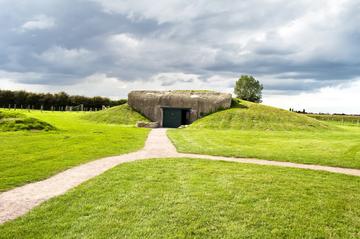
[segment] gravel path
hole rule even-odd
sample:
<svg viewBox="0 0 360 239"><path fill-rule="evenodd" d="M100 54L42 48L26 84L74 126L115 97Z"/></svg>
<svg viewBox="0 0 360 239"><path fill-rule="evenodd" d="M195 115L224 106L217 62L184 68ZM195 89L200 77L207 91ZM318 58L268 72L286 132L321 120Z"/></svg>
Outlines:
<svg viewBox="0 0 360 239"><path fill-rule="evenodd" d="M257 164L306 169L317 170L350 175L356 176L360 176L360 170L325 166L312 165L273 161L265 160L241 158L235 158L215 156L178 153L175 148L166 135L166 129L153 129L150 133L143 149L136 152L113 157L109 157L93 161L67 170L45 180L25 185L0 194L0 224L23 215L36 206L53 197L60 195L86 181L122 163L136 160L154 158L174 158L178 157L195 158L199 158L213 160L220 160L244 163Z"/></svg>

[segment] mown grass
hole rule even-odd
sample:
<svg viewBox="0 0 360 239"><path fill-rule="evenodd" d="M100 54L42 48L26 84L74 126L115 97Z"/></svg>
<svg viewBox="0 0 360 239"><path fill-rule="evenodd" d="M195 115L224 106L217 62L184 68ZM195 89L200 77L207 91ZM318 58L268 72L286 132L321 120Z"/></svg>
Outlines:
<svg viewBox="0 0 360 239"><path fill-rule="evenodd" d="M80 116L88 113L72 112L64 112L34 111L28 112L24 110L20 112L29 117L35 118L53 125L58 130L45 132L43 131L32 131L0 132L0 191L4 191L30 182L41 180L64 170L83 163L106 156L122 154L137 150L142 148L146 139L148 133L148 129L141 129L124 125L113 125L96 123L80 119Z"/></svg>
<svg viewBox="0 0 360 239"><path fill-rule="evenodd" d="M357 127L336 126L343 130L311 132L313 131L265 131L243 130L214 130L204 129L200 130L191 128L171 130L167 133L179 152L182 152L239 157L246 157L291 162L355 168L360 168L360 129Z"/></svg>
<svg viewBox="0 0 360 239"><path fill-rule="evenodd" d="M123 164L85 183L62 196L50 200L21 218L0 226L0 238L360 238L360 179L356 177L304 170L191 159L154 159Z"/></svg>
<svg viewBox="0 0 360 239"><path fill-rule="evenodd" d="M42 130L46 131L51 130L55 130L55 127L54 127L48 123L45 122L25 115L24 114L12 111L0 111L0 132L3 131L10 131L31 130Z"/></svg>
<svg viewBox="0 0 360 239"><path fill-rule="evenodd" d="M191 126L191 128L204 129L222 129L245 130L287 131L294 131L298 130L307 131L313 131L335 129L334 127L304 115L260 104L234 99L237 101L232 108L214 113L196 121Z"/></svg>
<svg viewBox="0 0 360 239"><path fill-rule="evenodd" d="M341 125L335 122L324 122L299 114L263 105L236 99L232 108L209 115L195 122L186 129L169 130L168 134L179 152L239 157L246 157L311 164L356 168L360 168L360 128Z"/></svg>
<svg viewBox="0 0 360 239"><path fill-rule="evenodd" d="M122 104L124 105L116 106L111 108L96 112L90 113L88 113L82 117L84 119L100 123L119 124L128 124L135 125L137 121L141 121L148 122L148 119L143 116L139 113L135 111L127 104Z"/></svg>

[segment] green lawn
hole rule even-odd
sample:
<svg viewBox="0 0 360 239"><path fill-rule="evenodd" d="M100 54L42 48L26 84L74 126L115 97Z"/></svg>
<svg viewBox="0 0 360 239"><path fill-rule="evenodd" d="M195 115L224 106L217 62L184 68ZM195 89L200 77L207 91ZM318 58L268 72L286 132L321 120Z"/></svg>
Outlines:
<svg viewBox="0 0 360 239"><path fill-rule="evenodd" d="M320 121L304 115L260 104L253 103L233 98L232 108L211 114L196 121L185 129L170 130L168 134L179 152L241 157L247 157L281 161L355 168L360 168L360 127L350 122L346 124L334 121Z"/></svg>
<svg viewBox="0 0 360 239"><path fill-rule="evenodd" d="M80 119L83 114L90 114L92 113L69 112L48 112L32 111L30 112L17 110L28 116L36 118L49 123L58 129L54 131L32 131L0 132L0 191L2 191L31 182L46 178L68 168L99 158L112 155L116 155L138 150L143 147L145 141L149 130L122 125L100 124Z"/></svg>
<svg viewBox="0 0 360 239"><path fill-rule="evenodd" d="M154 159L123 164L81 185L62 196L50 200L21 218L0 226L0 238L360 238L360 178L349 176L315 171L202 160L194 159Z"/></svg>
<svg viewBox="0 0 360 239"><path fill-rule="evenodd" d="M270 131L248 130L231 130L199 129L190 127L186 129L179 129L171 130L167 133L180 152L240 157L246 157L311 164L315 164L355 168L360 168L360 127L353 127L336 125L341 130L303 131Z"/></svg>

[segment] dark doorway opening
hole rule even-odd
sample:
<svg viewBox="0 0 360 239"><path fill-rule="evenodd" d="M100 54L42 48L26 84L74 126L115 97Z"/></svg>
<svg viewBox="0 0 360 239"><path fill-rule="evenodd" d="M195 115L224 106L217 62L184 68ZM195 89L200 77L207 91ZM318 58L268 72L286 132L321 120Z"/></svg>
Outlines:
<svg viewBox="0 0 360 239"><path fill-rule="evenodd" d="M185 125L190 123L190 109L178 108L163 107L163 119L162 126L168 128L177 128L182 125Z"/></svg>

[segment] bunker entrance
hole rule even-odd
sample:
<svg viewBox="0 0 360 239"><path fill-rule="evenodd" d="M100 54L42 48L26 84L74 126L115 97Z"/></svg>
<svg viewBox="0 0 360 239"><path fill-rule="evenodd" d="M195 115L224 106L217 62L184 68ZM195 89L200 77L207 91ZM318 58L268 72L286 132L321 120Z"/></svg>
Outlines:
<svg viewBox="0 0 360 239"><path fill-rule="evenodd" d="M182 125L185 125L190 123L190 109L184 108L178 108L162 107L163 113L162 127L171 128L176 128Z"/></svg>

